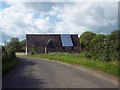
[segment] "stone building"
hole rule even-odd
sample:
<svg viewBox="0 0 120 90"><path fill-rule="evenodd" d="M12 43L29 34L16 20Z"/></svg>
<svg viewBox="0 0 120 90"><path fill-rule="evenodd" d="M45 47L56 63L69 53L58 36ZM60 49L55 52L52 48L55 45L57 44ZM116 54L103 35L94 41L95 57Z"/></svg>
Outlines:
<svg viewBox="0 0 120 90"><path fill-rule="evenodd" d="M80 51L80 42L77 34L27 34L26 37L26 51L27 55L29 53L34 53L32 52L37 53L42 53L57 52L75 52L79 53Z"/></svg>

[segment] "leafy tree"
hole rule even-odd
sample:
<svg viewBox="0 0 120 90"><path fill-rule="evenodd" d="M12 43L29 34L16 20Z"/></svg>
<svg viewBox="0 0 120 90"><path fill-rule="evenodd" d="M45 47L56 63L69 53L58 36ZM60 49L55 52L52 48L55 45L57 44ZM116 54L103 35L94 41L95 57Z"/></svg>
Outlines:
<svg viewBox="0 0 120 90"><path fill-rule="evenodd" d="M115 60L119 60L120 58L118 57L118 53L120 53L120 41L119 43L120 37L120 30L116 30L112 32L110 32L112 33L107 35L99 34L95 34L91 32L84 32L80 37L80 41L82 45L83 48L83 46L87 49L83 49L82 47L84 53L87 58L93 58L95 60L99 60L109 62L107 61Z"/></svg>
<svg viewBox="0 0 120 90"><path fill-rule="evenodd" d="M96 34L98 35L95 35L91 41L91 44L95 45L95 44L99 42L103 43L104 41L105 35L101 34Z"/></svg>
<svg viewBox="0 0 120 90"><path fill-rule="evenodd" d="M8 58L12 58L12 59L16 58L15 52L15 48L12 46L11 45L8 49L7 54L8 54Z"/></svg>
<svg viewBox="0 0 120 90"><path fill-rule="evenodd" d="M109 38L111 43L111 48L114 50L119 52L120 50L120 40L119 42L120 38L120 30L116 30L111 33Z"/></svg>
<svg viewBox="0 0 120 90"><path fill-rule="evenodd" d="M24 52L25 52L26 46L26 40L25 39L20 42L21 48L21 50L19 51Z"/></svg>
<svg viewBox="0 0 120 90"><path fill-rule="evenodd" d="M12 38L8 44L7 42L6 49L6 50L10 48L11 47L16 51L14 52L19 52L21 49L20 42L18 38Z"/></svg>
<svg viewBox="0 0 120 90"><path fill-rule="evenodd" d="M112 32L111 31L110 38L110 39L115 41L119 39L120 39L120 30L116 30Z"/></svg>
<svg viewBox="0 0 120 90"><path fill-rule="evenodd" d="M2 49L2 53L6 52L5 48L2 46L1 45Z"/></svg>
<svg viewBox="0 0 120 90"><path fill-rule="evenodd" d="M82 44L87 47L88 46L89 46L91 41L96 34L92 32L86 31L88 32L85 32L80 36L80 40L81 44Z"/></svg>

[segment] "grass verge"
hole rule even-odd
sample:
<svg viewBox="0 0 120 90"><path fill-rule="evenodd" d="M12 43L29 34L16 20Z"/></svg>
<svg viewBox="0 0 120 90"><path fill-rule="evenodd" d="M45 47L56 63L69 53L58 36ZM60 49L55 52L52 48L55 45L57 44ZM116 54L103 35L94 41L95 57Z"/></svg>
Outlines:
<svg viewBox="0 0 120 90"><path fill-rule="evenodd" d="M118 62L116 61L107 62L103 62L98 60L94 60L86 58L83 54L79 54L65 53L51 53L47 54L43 54L29 55L29 56L37 58L47 58L51 60L56 60L72 64L82 65L83 66L97 70L102 71L108 74L116 76L120 76L120 72L118 72Z"/></svg>
<svg viewBox="0 0 120 90"><path fill-rule="evenodd" d="M6 64L2 64L2 75L3 77L12 70L20 63L18 59L19 58L17 58L13 60L9 60L11 61L4 63Z"/></svg>

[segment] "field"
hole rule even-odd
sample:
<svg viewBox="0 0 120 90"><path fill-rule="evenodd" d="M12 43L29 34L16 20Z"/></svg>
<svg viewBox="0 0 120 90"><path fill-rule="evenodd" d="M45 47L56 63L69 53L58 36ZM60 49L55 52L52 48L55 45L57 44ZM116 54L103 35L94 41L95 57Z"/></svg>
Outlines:
<svg viewBox="0 0 120 90"><path fill-rule="evenodd" d="M78 54L66 53L51 53L47 54L41 54L29 55L29 56L37 58L47 58L51 60L56 60L67 63L80 65L83 66L93 69L105 72L105 73L115 76L120 76L120 73L118 71L118 61L104 62L102 61L89 59L84 56L84 54L80 53L82 54Z"/></svg>

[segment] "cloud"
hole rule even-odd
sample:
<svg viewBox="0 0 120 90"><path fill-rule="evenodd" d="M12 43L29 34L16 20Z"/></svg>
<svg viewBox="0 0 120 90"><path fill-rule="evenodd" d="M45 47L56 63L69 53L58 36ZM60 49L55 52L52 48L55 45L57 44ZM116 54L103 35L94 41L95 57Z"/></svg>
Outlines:
<svg viewBox="0 0 120 90"><path fill-rule="evenodd" d="M36 11L36 10L39 11L43 12L50 11L54 5L58 4L57 3L51 2L26 2L23 4L27 7L25 8L30 8Z"/></svg>
<svg viewBox="0 0 120 90"><path fill-rule="evenodd" d="M62 33L63 31L68 30L67 32L72 33L72 32L76 32L76 33L80 34L85 31L87 30L88 31L92 31L96 33L109 33L114 30L117 29L118 22L117 21L118 16L116 15L118 15L117 10L117 3L77 3L74 5L65 7L62 12L62 13L57 16L61 19L61 22L63 23L59 23L56 28L56 32L58 29L60 33L60 28ZM110 11L111 10L113 11Z"/></svg>
<svg viewBox="0 0 120 90"><path fill-rule="evenodd" d="M8 5L9 3L9 7L5 8L1 11L0 12L0 24L2 29L0 31L4 33L7 38L8 39L12 37L18 37L21 39L25 38L25 34L30 33L44 33L42 34L51 33L75 33L80 34L84 32L85 31L91 31L97 33L109 33L114 30L117 29L118 23L117 21L118 17L118 8L117 3L101 3L82 2L78 3L78 2L71 3L61 2L63 3L57 2L33 2L7 2Z"/></svg>
<svg viewBox="0 0 120 90"><path fill-rule="evenodd" d="M6 33L6 34L10 34L12 36L18 36L18 37L22 36L27 33L47 33L48 30L49 32L50 27L49 27L50 25L48 17L45 18L47 19L43 18L45 19L41 18L34 18L34 14L35 12L33 10L25 8L23 4L22 6L22 3L15 3L17 4L12 3L11 7L5 9L1 12L1 16L2 15L0 19L1 19L0 23L2 28L4 29L0 30Z"/></svg>
<svg viewBox="0 0 120 90"><path fill-rule="evenodd" d="M61 7L61 8L65 6L65 5L72 4L74 3L71 2L25 2L23 3L26 8L28 8L32 9L36 11L43 12L48 12L53 9L53 8L57 6L57 7Z"/></svg>

